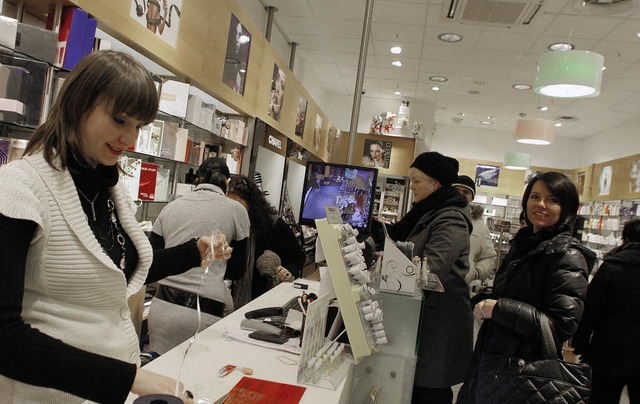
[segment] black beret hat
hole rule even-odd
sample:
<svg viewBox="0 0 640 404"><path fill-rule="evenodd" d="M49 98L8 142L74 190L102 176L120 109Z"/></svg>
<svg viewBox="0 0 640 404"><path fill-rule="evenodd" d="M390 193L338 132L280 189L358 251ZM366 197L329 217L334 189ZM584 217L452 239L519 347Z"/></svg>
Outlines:
<svg viewBox="0 0 640 404"><path fill-rule="evenodd" d="M459 164L457 160L453 158L445 156L437 152L426 152L417 156L411 166L418 169L427 175L437 180L442 186L448 186L457 181L458 175Z"/></svg>

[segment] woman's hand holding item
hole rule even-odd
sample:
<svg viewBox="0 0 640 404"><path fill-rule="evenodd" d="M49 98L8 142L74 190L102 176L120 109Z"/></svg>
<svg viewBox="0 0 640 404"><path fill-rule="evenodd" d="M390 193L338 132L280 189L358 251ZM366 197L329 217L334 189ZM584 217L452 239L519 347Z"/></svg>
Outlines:
<svg viewBox="0 0 640 404"><path fill-rule="evenodd" d="M131 388L131 392L139 396L142 396L154 394L163 394L174 395L176 386L176 380L171 378L154 373L138 367L133 384ZM183 391L185 386L179 385L179 391Z"/></svg>
<svg viewBox="0 0 640 404"><path fill-rule="evenodd" d="M279 278L282 282L292 282L293 280L293 276L286 268L282 266L278 266L276 269L276 273Z"/></svg>
<svg viewBox="0 0 640 404"><path fill-rule="evenodd" d="M485 299L480 302L474 306L474 311L473 309L474 316L477 320L488 319L492 318L493 310L498 300L492 299Z"/></svg>

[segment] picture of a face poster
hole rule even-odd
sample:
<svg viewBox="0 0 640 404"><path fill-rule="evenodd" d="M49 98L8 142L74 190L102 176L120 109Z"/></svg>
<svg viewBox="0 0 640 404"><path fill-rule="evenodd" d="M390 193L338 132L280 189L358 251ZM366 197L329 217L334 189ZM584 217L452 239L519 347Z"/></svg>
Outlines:
<svg viewBox="0 0 640 404"><path fill-rule="evenodd" d="M365 139L364 144L362 158L362 166L381 168L389 168L392 146L392 142L388 141L383 141L375 139Z"/></svg>

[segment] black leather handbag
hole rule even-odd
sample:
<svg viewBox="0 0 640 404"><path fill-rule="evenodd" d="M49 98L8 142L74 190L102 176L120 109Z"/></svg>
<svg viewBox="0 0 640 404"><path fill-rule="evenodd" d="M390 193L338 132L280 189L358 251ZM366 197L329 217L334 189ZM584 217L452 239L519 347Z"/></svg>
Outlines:
<svg viewBox="0 0 640 404"><path fill-rule="evenodd" d="M591 369L588 365L568 362L559 359L550 326L550 320L543 314L540 319L543 360L529 361L513 356L517 348L517 344L500 355L481 355L477 383L476 402L486 404L516 404L557 403L568 404L589 403L591 391Z"/></svg>

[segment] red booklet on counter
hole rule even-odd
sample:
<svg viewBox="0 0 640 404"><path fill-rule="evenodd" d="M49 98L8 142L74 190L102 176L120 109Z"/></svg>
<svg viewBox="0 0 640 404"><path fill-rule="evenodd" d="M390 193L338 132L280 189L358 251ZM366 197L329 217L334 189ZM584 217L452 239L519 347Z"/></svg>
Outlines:
<svg viewBox="0 0 640 404"><path fill-rule="evenodd" d="M232 389L224 401L225 404L247 404L251 403L272 404L294 404L299 403L301 398L305 391L304 387L259 379L247 377L243 377Z"/></svg>

